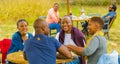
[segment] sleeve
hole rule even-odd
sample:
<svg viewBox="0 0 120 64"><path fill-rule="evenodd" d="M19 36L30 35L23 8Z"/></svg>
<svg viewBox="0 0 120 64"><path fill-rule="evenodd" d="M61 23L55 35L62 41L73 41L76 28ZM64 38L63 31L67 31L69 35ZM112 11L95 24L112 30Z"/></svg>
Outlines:
<svg viewBox="0 0 120 64"><path fill-rule="evenodd" d="M94 37L89 44L88 47L83 49L82 55L85 56L89 56L93 54L97 49L99 45L99 41L97 37Z"/></svg>
<svg viewBox="0 0 120 64"><path fill-rule="evenodd" d="M57 15L59 17L57 13L56 16L53 10L50 10L49 13L50 17L54 20L52 21L58 22L58 20Z"/></svg>
<svg viewBox="0 0 120 64"><path fill-rule="evenodd" d="M58 32L55 38L59 41L59 34L61 33Z"/></svg>
<svg viewBox="0 0 120 64"><path fill-rule="evenodd" d="M62 44L58 41L55 39L55 43L56 49L57 51Z"/></svg>
<svg viewBox="0 0 120 64"><path fill-rule="evenodd" d="M110 12L108 13L102 17L104 18L102 19L106 19L107 16L110 16L111 13Z"/></svg>
<svg viewBox="0 0 120 64"><path fill-rule="evenodd" d="M18 51L20 46L19 42L21 42L18 35L16 34L15 33L12 37L12 42L8 52L8 54L14 52Z"/></svg>
<svg viewBox="0 0 120 64"><path fill-rule="evenodd" d="M112 19L115 15L115 13L112 13L108 16L111 16Z"/></svg>

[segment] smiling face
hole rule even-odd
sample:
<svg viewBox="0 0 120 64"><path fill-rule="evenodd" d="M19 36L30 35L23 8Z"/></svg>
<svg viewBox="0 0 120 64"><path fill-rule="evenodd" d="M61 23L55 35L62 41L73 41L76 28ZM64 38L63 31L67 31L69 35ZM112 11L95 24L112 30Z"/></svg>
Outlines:
<svg viewBox="0 0 120 64"><path fill-rule="evenodd" d="M53 10L57 12L59 8L59 4L57 3L55 3L53 8L55 9Z"/></svg>
<svg viewBox="0 0 120 64"><path fill-rule="evenodd" d="M62 18L61 23L61 27L65 32L66 33L71 33L71 29L72 25L71 20L69 16L66 16Z"/></svg>
<svg viewBox="0 0 120 64"><path fill-rule="evenodd" d="M22 21L18 23L17 27L21 35L26 35L28 31L28 24L24 21Z"/></svg>
<svg viewBox="0 0 120 64"><path fill-rule="evenodd" d="M109 7L109 11L110 13L113 9L113 6L111 4Z"/></svg>
<svg viewBox="0 0 120 64"><path fill-rule="evenodd" d="M103 26L104 26L104 22L103 22L102 18L98 17L93 17L89 19L88 24L88 30L91 35L95 34L96 32L102 30Z"/></svg>
<svg viewBox="0 0 120 64"><path fill-rule="evenodd" d="M97 23L96 23L91 20L89 20L88 25L88 30L91 35L95 34L99 28Z"/></svg>

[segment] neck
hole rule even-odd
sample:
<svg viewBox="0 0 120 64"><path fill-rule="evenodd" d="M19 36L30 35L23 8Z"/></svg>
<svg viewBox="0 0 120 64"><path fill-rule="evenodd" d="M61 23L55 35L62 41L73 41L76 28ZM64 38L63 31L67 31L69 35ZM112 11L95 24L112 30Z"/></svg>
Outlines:
<svg viewBox="0 0 120 64"><path fill-rule="evenodd" d="M102 30L97 30L99 31L96 31L94 35L99 35L103 36L104 35Z"/></svg>
<svg viewBox="0 0 120 64"><path fill-rule="evenodd" d="M26 36L26 34L21 34L21 36Z"/></svg>
<svg viewBox="0 0 120 64"><path fill-rule="evenodd" d="M45 33L39 32L35 32L35 36L37 34L43 34Z"/></svg>
<svg viewBox="0 0 120 64"><path fill-rule="evenodd" d="M70 32L72 31L68 31L64 33L69 34L72 33Z"/></svg>

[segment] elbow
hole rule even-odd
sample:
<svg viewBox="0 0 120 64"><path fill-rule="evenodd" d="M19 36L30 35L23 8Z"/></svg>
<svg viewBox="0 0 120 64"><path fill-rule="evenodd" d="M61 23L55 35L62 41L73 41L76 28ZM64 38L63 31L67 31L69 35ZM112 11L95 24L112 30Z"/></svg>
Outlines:
<svg viewBox="0 0 120 64"><path fill-rule="evenodd" d="M24 60L27 60L26 54L24 52L23 55Z"/></svg>

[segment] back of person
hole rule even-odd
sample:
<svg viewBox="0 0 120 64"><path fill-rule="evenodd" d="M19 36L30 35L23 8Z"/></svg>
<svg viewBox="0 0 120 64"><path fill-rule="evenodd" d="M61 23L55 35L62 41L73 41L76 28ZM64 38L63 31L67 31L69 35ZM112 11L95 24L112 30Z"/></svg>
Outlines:
<svg viewBox="0 0 120 64"><path fill-rule="evenodd" d="M56 53L57 49L61 46L60 42L59 44L58 41L51 37L45 36L47 35L39 34L40 35L35 35L31 40L27 40L25 44L26 45L30 46L25 48L26 52L26 55L28 60L30 64L56 64L56 60L55 62L56 58Z"/></svg>
<svg viewBox="0 0 120 64"><path fill-rule="evenodd" d="M103 54L108 53L106 52L107 50L107 45L105 37L101 36L95 36L94 38L98 39L99 41L99 45L96 51L96 53L95 51L92 55L88 56L88 60L89 58L88 63L88 64L92 64L97 63L97 62L100 56ZM93 60L97 60L97 61L93 61Z"/></svg>
<svg viewBox="0 0 120 64"><path fill-rule="evenodd" d="M56 64L56 53L57 51L61 54L65 56L67 58L72 58L72 56L69 50L54 38L50 37L48 37L49 31L48 25L47 22L41 19L36 19L33 25L33 26L35 30L35 36L32 38L26 41L25 40L24 49L24 53L23 53L25 61L26 60L28 60L29 64Z"/></svg>

